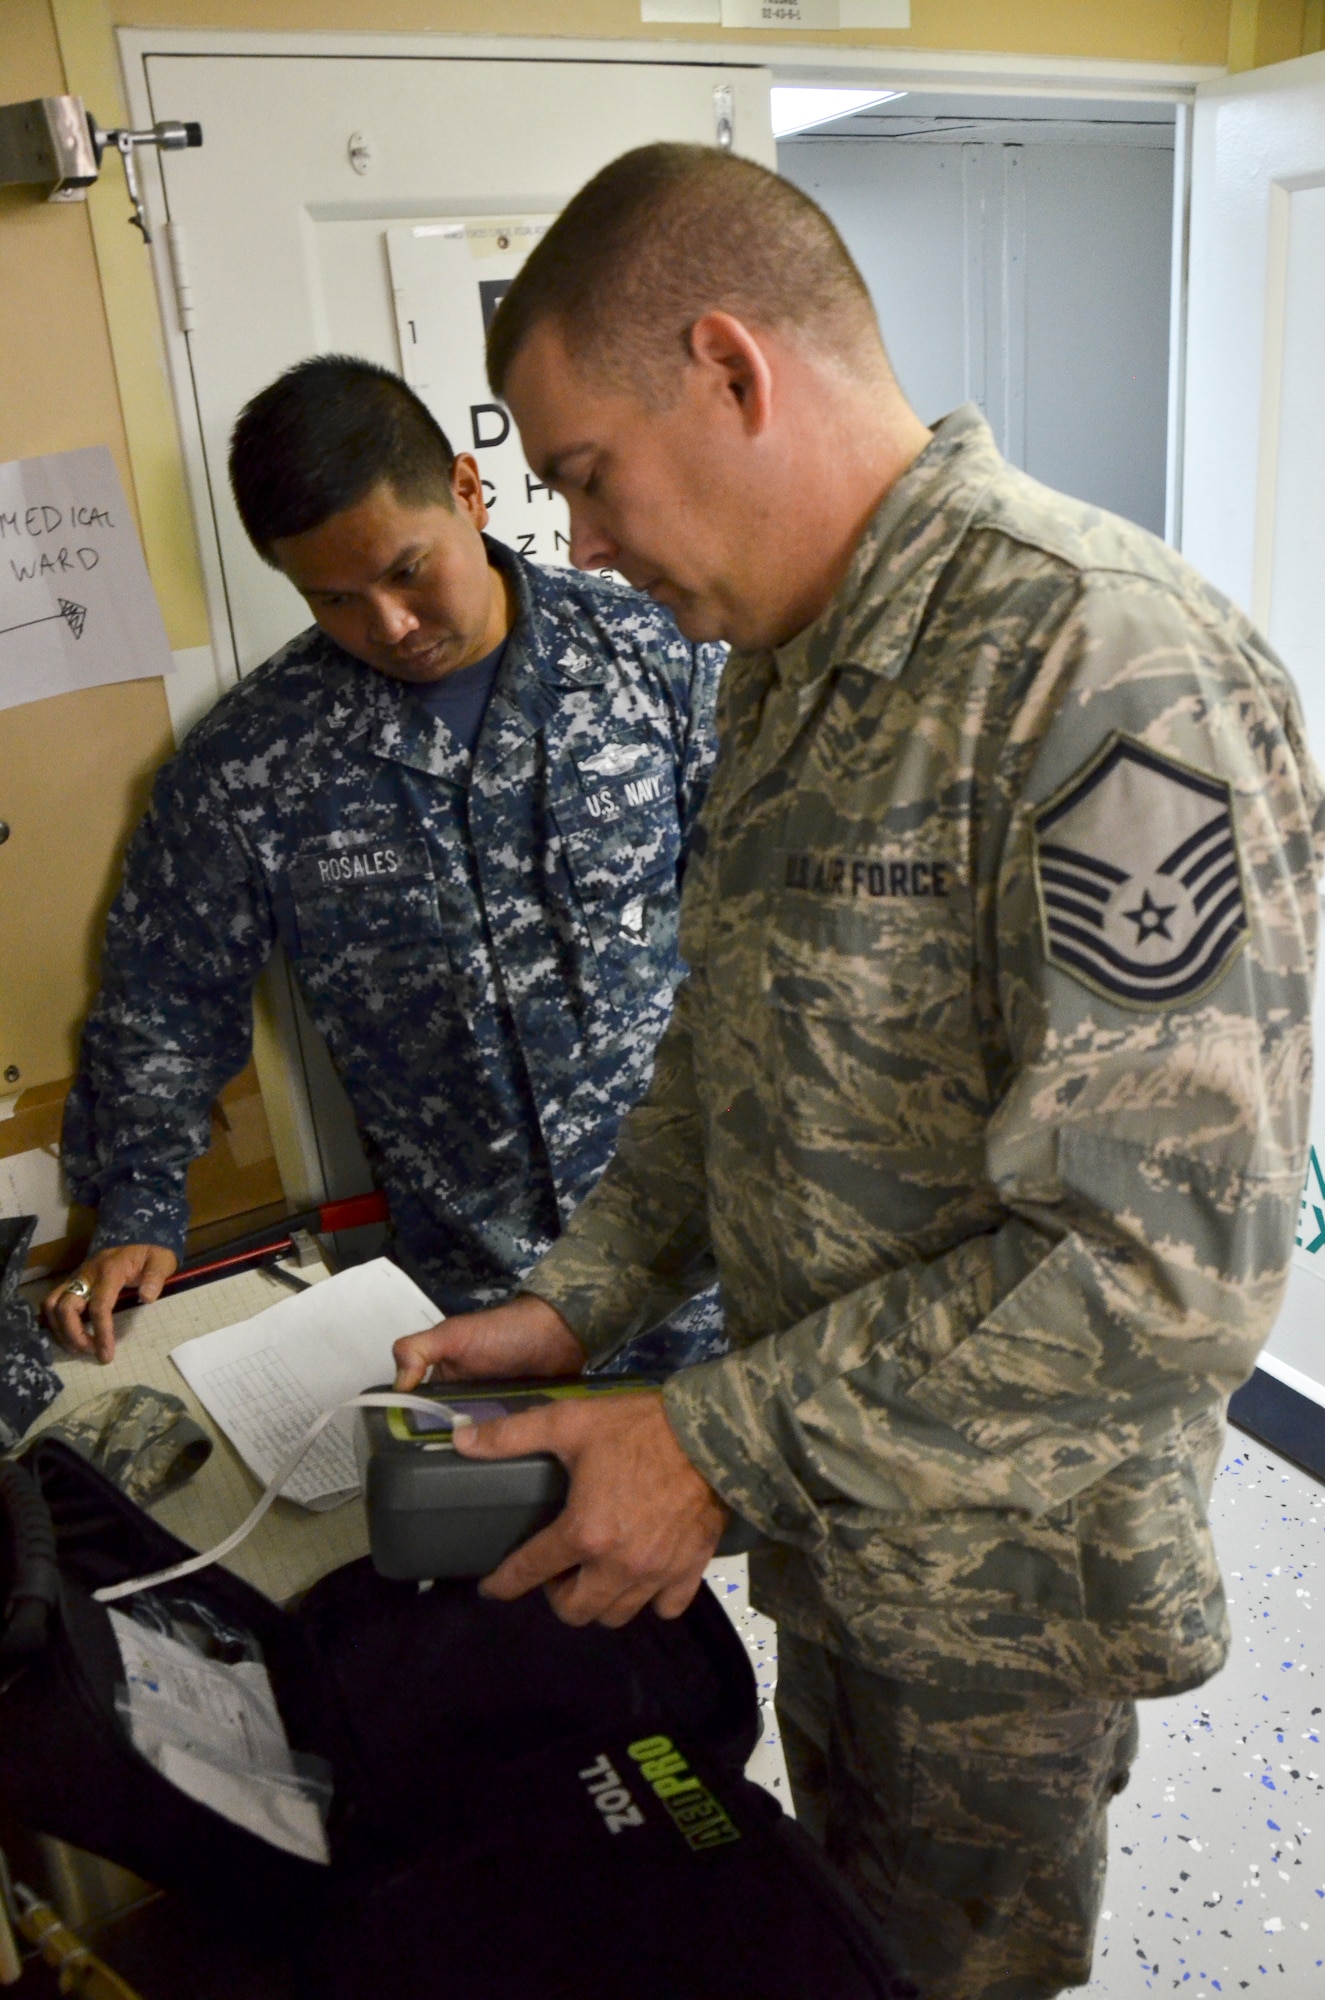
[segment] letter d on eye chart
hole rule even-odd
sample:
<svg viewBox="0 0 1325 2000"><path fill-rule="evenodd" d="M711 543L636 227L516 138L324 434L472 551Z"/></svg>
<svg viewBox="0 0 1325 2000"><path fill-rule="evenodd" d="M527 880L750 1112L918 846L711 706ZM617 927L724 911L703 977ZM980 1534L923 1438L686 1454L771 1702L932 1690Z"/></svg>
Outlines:
<svg viewBox="0 0 1325 2000"><path fill-rule="evenodd" d="M111 454L103 446L0 464L0 709L94 686L173 673L174 665L165 628L152 590L139 540Z"/></svg>

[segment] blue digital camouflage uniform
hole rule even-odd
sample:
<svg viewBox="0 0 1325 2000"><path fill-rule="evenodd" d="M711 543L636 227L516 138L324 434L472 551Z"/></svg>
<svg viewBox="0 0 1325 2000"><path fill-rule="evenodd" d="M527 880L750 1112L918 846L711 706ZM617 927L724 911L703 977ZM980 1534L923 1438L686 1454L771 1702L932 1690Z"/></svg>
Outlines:
<svg viewBox="0 0 1325 2000"><path fill-rule="evenodd" d="M519 606L473 759L400 683L356 661L314 627L225 696L158 776L150 810L132 842L106 936L100 993L84 1030L80 1067L64 1121L64 1164L75 1198L100 1210L94 1248L143 1240L181 1249L186 1225L185 1170L207 1144L210 1102L249 1056L252 982L280 942L352 1103L375 1177L389 1198L396 1253L445 1313L505 1297L573 1211L610 1157L620 1116L643 1092L679 974L677 915L684 850L713 759L712 712L723 649L688 645L665 612L619 586L570 570L544 570L489 542L489 555L514 583ZM682 1352L713 1346L718 1314L711 1294L683 1320Z"/></svg>
<svg viewBox="0 0 1325 2000"><path fill-rule="evenodd" d="M1194 1687L1224 1662L1229 1626L1206 1510L1229 1394L1247 1375L1275 1317L1291 1257L1307 1144L1322 795L1289 676L1245 619L1174 554L1139 529L1048 491L1004 464L977 412L952 416L880 505L829 608L783 649L729 661L719 703L720 754L682 899L683 984L647 1098L624 1123L617 1158L529 1281L598 1353L680 1294L701 1246L715 1247L733 1353L676 1375L663 1393L673 1429L715 1490L769 1538L751 1558L752 1596L784 1632L782 1711L797 1797L878 1911L928 2000L1038 2000L1087 1977L1103 1865L1103 1808L1127 1770L1135 1699Z"/></svg>
<svg viewBox="0 0 1325 2000"><path fill-rule="evenodd" d="M32 1306L19 1289L37 1221L35 1216L0 1217L0 1452L15 1446L45 1408L59 1395L61 1384L51 1365L51 1345Z"/></svg>

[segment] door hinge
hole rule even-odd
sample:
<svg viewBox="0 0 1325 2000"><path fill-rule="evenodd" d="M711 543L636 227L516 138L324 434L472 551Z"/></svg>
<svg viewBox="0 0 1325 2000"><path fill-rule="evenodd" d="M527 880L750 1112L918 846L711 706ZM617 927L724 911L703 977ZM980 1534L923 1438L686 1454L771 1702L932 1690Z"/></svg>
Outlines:
<svg viewBox="0 0 1325 2000"><path fill-rule="evenodd" d="M194 305L192 284L187 261L187 247L183 224L171 221L165 228L179 326L182 333L188 334L196 326L196 313Z"/></svg>

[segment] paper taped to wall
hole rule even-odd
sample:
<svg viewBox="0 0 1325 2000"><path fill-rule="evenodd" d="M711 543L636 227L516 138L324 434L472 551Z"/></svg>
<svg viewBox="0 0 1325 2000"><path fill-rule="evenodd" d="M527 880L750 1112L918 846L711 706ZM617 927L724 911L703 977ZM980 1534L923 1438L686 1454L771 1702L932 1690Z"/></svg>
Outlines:
<svg viewBox="0 0 1325 2000"><path fill-rule="evenodd" d="M457 449L476 454L494 534L519 552L547 565L569 563L569 523L565 502L530 472L517 431L504 405L492 401L487 382L484 345L493 314L524 261L555 220L552 214L520 215L439 219L394 225L385 230L403 375L425 402Z"/></svg>
<svg viewBox="0 0 1325 2000"><path fill-rule="evenodd" d="M111 453L103 446L0 464L0 709L102 684L172 674L175 666L137 534Z"/></svg>

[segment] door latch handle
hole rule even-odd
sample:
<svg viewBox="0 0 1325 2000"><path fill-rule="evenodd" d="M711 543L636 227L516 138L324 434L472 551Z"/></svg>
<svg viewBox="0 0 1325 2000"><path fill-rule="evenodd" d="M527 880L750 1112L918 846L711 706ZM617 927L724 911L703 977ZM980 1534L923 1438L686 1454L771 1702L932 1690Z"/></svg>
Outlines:
<svg viewBox="0 0 1325 2000"><path fill-rule="evenodd" d="M201 124L190 121L158 121L153 127L141 130L120 128L105 132L89 112L88 117L89 130L98 167L104 150L114 146L122 159L127 189L134 210L128 221L140 230L145 244L152 241L142 198L134 151L141 146L153 146L163 151L201 147L203 140Z"/></svg>
<svg viewBox="0 0 1325 2000"><path fill-rule="evenodd" d="M104 131L79 96L68 94L0 105L0 184L45 184L48 200L62 203L85 199L87 188L98 180L103 152L112 145L121 155L133 211L130 221L140 230L145 242L151 241L136 168L135 148L151 145L161 150L180 150L202 146L203 131L199 123L165 120L144 131L126 128Z"/></svg>

